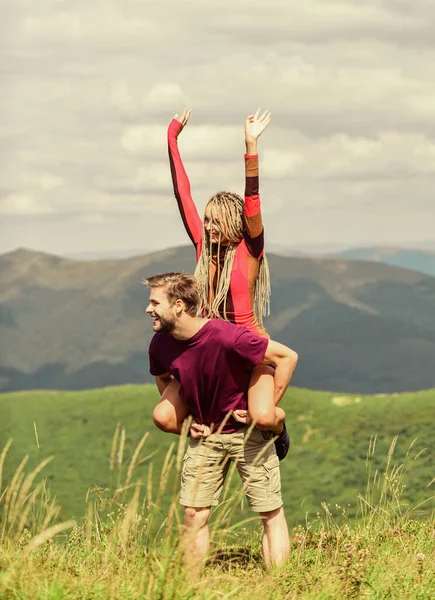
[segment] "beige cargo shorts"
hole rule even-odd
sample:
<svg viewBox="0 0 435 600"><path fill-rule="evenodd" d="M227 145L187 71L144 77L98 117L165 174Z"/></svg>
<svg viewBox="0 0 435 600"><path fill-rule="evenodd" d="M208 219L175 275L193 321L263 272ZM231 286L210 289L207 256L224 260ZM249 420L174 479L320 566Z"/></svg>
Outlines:
<svg viewBox="0 0 435 600"><path fill-rule="evenodd" d="M249 508L256 512L268 512L282 507L281 485L279 463L273 442L264 440L262 432L255 428L251 430L246 425L234 433L224 434L214 433L203 440L190 440L182 463L180 503L184 506L195 508L203 508L217 506L231 462L235 462L242 481Z"/></svg>

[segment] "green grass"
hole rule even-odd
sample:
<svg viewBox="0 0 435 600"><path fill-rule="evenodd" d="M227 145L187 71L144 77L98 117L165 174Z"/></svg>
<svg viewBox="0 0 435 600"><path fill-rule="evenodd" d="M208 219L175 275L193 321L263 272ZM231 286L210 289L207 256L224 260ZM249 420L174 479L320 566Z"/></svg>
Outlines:
<svg viewBox="0 0 435 600"><path fill-rule="evenodd" d="M179 545L179 533L182 516L176 493L185 439L167 455L157 478L149 476L143 481L138 467L146 442L139 443L127 471L122 466L124 439L122 430L118 429L112 453L113 474L118 481L117 488L89 500L84 524L56 523L57 512L44 488L22 462L9 480L4 481L1 464L8 457L7 446L0 457L0 599L5 600L218 600L223 598L276 600L307 599L339 600L352 598L426 600L433 598L435 591L434 514L423 520L414 520L402 496L407 475L403 464L395 463L395 439L385 458L383 473L368 469L366 491L361 497L359 515L351 522L343 512L339 523L325 502L313 521L293 528L291 538L291 553L287 562L265 572L260 552L260 527L246 531L245 521L233 522L238 498L227 493L225 501L214 513L211 525L211 549L201 577L195 579L185 567ZM375 461L376 448L372 442L368 454L368 465ZM169 495L169 507L163 508L161 499Z"/></svg>
<svg viewBox="0 0 435 600"><path fill-rule="evenodd" d="M403 506L417 505L431 497L433 488L430 484L433 478L435 426L435 391L385 396L348 396L290 388L282 401L292 439L292 448L287 458L281 463L282 483L287 519L291 527L315 519L323 501L333 514L341 519L343 511L351 520L356 516L359 494L365 492L367 480L366 456L370 441L376 436L376 451L370 461L371 472L383 472L389 447L394 437L399 435L394 456L407 472L402 498ZM40 391L9 393L0 396L0 448L12 437L13 441L5 463L4 479L11 476L24 455L30 456L26 468L31 469L47 457L54 456L54 460L43 469L51 491L61 506L60 519L76 518L80 521L86 513L88 492L92 487L97 495L104 498L106 489L112 490L126 474L130 460L139 441L145 433L149 432L140 455L142 462L135 469L135 476L144 486L149 477L150 455L153 463L152 481L158 479L169 446L179 440L174 436L161 433L152 424L151 413L158 396L154 386L125 386L114 388L75 392ZM109 461L113 436L118 423L126 433L121 470L110 470ZM233 514L234 521L252 516L241 500ZM416 518L429 514L433 507L433 502L427 502L414 512ZM172 489L162 500L163 512L169 505Z"/></svg>
<svg viewBox="0 0 435 600"><path fill-rule="evenodd" d="M248 600L300 600L304 599L337 600L344 598L430 600L435 592L433 573L434 565L430 524L417 528L414 522L409 522L403 531L385 530L368 535L364 529L315 533L304 530L294 533L291 557L287 565L265 573L258 550L258 541L253 538L245 547L222 548L213 543L210 559L200 579L192 582L177 557L175 544L144 551L138 539L133 538L126 547L121 545L107 553L106 539L99 542L92 540L88 545L81 538L79 529L74 529L66 544L47 543L31 554L18 544L7 544L0 561L0 597L5 600L218 600L230 598Z"/></svg>

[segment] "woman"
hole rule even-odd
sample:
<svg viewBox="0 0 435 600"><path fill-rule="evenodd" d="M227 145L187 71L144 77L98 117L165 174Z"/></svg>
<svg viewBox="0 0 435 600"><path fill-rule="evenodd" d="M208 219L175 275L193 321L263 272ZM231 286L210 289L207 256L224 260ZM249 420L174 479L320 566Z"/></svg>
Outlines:
<svg viewBox="0 0 435 600"><path fill-rule="evenodd" d="M268 314L270 297L270 284L268 267L264 251L263 227L260 206L257 144L258 138L270 122L270 111L265 111L260 117L260 111L248 116L245 123L245 142L246 146L245 163L245 200L236 194L218 191L207 203L203 224L190 193L190 184L182 162L177 143L178 136L188 122L191 111L185 110L180 121L175 116L168 128L168 148L174 192L185 228L196 249L197 266L195 272L201 296L201 309L206 317L223 318L238 325L242 325L264 337L269 337L262 323L263 315ZM259 429L268 430L281 435L276 442L278 457L283 458L287 452L289 443L284 421L284 411L275 405L273 369L266 365L258 365L253 372L248 393L248 410L235 411L234 418L240 422L247 423L254 419ZM170 420L174 407L178 423L188 416L188 410L178 394L179 387L177 381L171 381L154 411L153 417L157 426L166 431L171 431ZM199 436L208 434L204 426L195 424Z"/></svg>

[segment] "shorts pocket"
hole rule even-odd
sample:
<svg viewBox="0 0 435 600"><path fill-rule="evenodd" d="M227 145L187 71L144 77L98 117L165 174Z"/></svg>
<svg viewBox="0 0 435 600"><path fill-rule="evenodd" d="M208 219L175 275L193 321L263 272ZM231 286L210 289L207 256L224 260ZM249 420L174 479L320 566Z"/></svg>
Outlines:
<svg viewBox="0 0 435 600"><path fill-rule="evenodd" d="M265 438L263 437L263 433L262 431L255 427L250 431L248 438L248 433L249 429L247 429L247 430L244 437L245 437L245 444L246 442L250 443L254 443L263 445L265 441ZM273 432L269 432L272 433L272 438L273 436ZM268 432L263 432L265 433L270 433Z"/></svg>
<svg viewBox="0 0 435 600"><path fill-rule="evenodd" d="M182 464L181 475L181 482L182 486L185 486L187 482L192 476L192 456L190 456L187 451L183 458Z"/></svg>
<svg viewBox="0 0 435 600"><path fill-rule="evenodd" d="M279 460L276 454L272 453L268 458L266 462L262 465L266 472L267 476L267 489L269 494L279 494L281 490L281 485L279 465Z"/></svg>

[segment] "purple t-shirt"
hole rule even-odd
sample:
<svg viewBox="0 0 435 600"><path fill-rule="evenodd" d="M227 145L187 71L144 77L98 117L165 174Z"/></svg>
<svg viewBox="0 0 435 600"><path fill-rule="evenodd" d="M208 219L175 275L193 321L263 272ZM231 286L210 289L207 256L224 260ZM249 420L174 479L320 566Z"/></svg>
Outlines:
<svg viewBox="0 0 435 600"><path fill-rule="evenodd" d="M205 323L194 336L187 340L178 340L165 332L156 332L149 345L150 373L155 376L170 373L180 384L180 395L191 410L192 414L201 424L214 425L215 431L230 410L247 409L247 392L253 368L263 359L269 340L252 333L247 328L235 325L220 319L213 319ZM236 431L241 425L231 417L222 429L223 434Z"/></svg>

